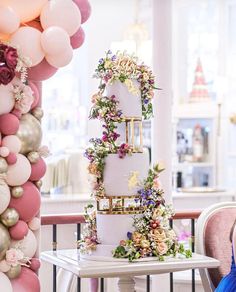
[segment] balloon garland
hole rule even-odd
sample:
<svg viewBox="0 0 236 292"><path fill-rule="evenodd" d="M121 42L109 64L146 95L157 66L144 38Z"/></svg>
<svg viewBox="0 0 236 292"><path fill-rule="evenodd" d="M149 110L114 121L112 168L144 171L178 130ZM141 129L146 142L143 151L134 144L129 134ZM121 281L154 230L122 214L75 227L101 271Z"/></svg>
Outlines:
<svg viewBox="0 0 236 292"><path fill-rule="evenodd" d="M73 50L79 48L84 42L85 34L81 26L90 16L91 8L88 0L1 0L0 9L0 283L1 291L8 292L40 292L40 285L37 273L40 266L40 262L37 256L38 252L38 239L37 234L40 227L40 220L39 215L41 199L40 195L41 179L46 171L46 165L43 158L47 156L49 152L46 146L41 146L42 132L40 123L43 116L43 111L40 106L41 102L41 83L55 74L59 68L65 66L72 60Z"/></svg>

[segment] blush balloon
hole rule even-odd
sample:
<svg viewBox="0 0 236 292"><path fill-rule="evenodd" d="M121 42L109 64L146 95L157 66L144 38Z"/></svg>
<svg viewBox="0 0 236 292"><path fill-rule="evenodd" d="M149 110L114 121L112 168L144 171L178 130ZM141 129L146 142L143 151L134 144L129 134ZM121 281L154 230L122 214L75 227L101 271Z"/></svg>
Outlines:
<svg viewBox="0 0 236 292"><path fill-rule="evenodd" d="M38 276L30 269L25 267L22 267L21 273L19 277L15 279L11 280L12 288L13 288L13 292L40 292L40 284Z"/></svg>
<svg viewBox="0 0 236 292"><path fill-rule="evenodd" d="M81 15L81 23L83 23L87 21L91 14L91 6L88 0L73 0L73 1L78 7L80 11Z"/></svg>
<svg viewBox="0 0 236 292"><path fill-rule="evenodd" d="M47 59L43 59L39 64L28 69L28 79L32 80L33 81L43 81L48 79L54 75L57 71L59 69L49 64L46 60Z"/></svg>
<svg viewBox="0 0 236 292"><path fill-rule="evenodd" d="M19 214L20 220L27 222L31 221L38 213L40 208L41 200L40 193L36 186L32 183L31 182L27 182L23 185L22 186L23 190L23 194L20 198L16 198L12 197L9 206L16 209Z"/></svg>
<svg viewBox="0 0 236 292"><path fill-rule="evenodd" d="M78 31L70 38L70 42L73 49L77 49L78 48L83 44L85 39L85 35L84 31L81 26Z"/></svg>
<svg viewBox="0 0 236 292"><path fill-rule="evenodd" d="M2 141L2 146L6 146L10 151L11 152L15 153L19 153L19 152L21 148L21 142L19 138L15 135L8 135L10 136L5 136Z"/></svg>
<svg viewBox="0 0 236 292"><path fill-rule="evenodd" d="M24 221L20 220L14 225L15 226L9 228L9 232L12 239L15 240L21 240L28 234L28 230L29 230L28 226Z"/></svg>
<svg viewBox="0 0 236 292"><path fill-rule="evenodd" d="M19 119L14 115L10 113L6 114L4 114L0 116L0 132L4 135L15 135L19 128Z"/></svg>
<svg viewBox="0 0 236 292"><path fill-rule="evenodd" d="M21 154L17 154L17 162L14 164L9 166L8 169L6 179L7 184L11 186L18 186L25 183L29 179L31 171L31 167L29 162L27 158Z"/></svg>
<svg viewBox="0 0 236 292"><path fill-rule="evenodd" d="M7 6L0 6L0 29L1 33L6 34L11 34L13 33L18 29L20 24L20 20L18 16L11 7Z"/></svg>
<svg viewBox="0 0 236 292"><path fill-rule="evenodd" d="M45 175L46 171L46 165L45 161L41 158L36 162L37 163L31 164L31 174L29 179L32 181L37 181L39 180Z"/></svg>
<svg viewBox="0 0 236 292"><path fill-rule="evenodd" d="M31 269L36 272L38 271L41 265L41 263L39 259L37 258L33 258L29 261L31 262L30 265L30 269Z"/></svg>
<svg viewBox="0 0 236 292"><path fill-rule="evenodd" d="M12 241L11 243L11 247L13 248L17 248L17 247L23 252L25 256L30 258L34 257L35 254L37 250L37 246L38 246L37 240L34 234L31 230L28 230L28 232L26 236L25 236L23 240L17 241Z"/></svg>
<svg viewBox="0 0 236 292"><path fill-rule="evenodd" d="M68 47L66 51L65 50L62 54L54 55L50 55L46 56L46 60L53 66L57 68L63 67L69 64L72 59L73 55L73 50L71 46L69 47Z"/></svg>

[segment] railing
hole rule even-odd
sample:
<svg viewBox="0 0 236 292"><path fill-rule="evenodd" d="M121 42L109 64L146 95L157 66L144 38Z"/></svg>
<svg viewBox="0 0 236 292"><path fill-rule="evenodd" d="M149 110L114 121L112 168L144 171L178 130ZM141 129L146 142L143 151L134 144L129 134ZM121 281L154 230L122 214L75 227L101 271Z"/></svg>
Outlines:
<svg viewBox="0 0 236 292"><path fill-rule="evenodd" d="M81 224L85 223L85 220L83 214L60 214L56 215L43 215L41 218L41 224L45 226L46 225L52 225L52 244L53 250L57 250L57 225L76 224L77 228L77 240L79 240L81 236ZM178 211L173 217L170 221L170 225L173 226L173 222L177 220L188 219L191 221L191 239L192 237L191 246L192 252L194 252L195 248L194 238L195 234L195 221L200 215L202 211ZM56 280L57 270L56 266L53 266L53 292L57 292L57 285ZM170 292L174 292L174 286L173 273L170 273ZM146 275L146 292L150 292L150 275ZM192 270L192 292L195 292L195 270ZM104 292L104 280L102 277L100 280L100 292ZM81 281L78 277L77 284L77 292L81 292Z"/></svg>

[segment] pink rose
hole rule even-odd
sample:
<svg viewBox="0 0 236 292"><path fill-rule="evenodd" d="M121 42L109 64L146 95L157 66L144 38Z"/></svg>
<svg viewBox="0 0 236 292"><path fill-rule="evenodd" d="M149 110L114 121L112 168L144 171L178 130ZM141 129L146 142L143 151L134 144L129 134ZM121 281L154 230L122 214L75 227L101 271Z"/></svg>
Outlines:
<svg viewBox="0 0 236 292"><path fill-rule="evenodd" d="M5 58L4 53L7 48L7 46L3 44L0 44L0 63L5 63Z"/></svg>
<svg viewBox="0 0 236 292"><path fill-rule="evenodd" d="M7 47L5 50L4 54L5 60L5 62L9 68L11 68L15 69L17 65L17 60L18 56L17 51L16 49L11 47Z"/></svg>
<svg viewBox="0 0 236 292"><path fill-rule="evenodd" d="M6 85L12 81L15 75L15 74L14 70L11 69L4 65L1 65L0 68L0 86L1 84Z"/></svg>
<svg viewBox="0 0 236 292"><path fill-rule="evenodd" d="M11 249L6 252L6 260L7 264L11 265L12 266L16 266L20 263L18 262L21 261L24 257L23 253L21 251L14 248Z"/></svg>
<svg viewBox="0 0 236 292"><path fill-rule="evenodd" d="M29 86L22 85L21 88L19 86L19 90L22 91L22 98L21 98L16 102L15 107L16 109L20 110L22 114L28 113L30 109L34 99L32 90L31 89Z"/></svg>
<svg viewBox="0 0 236 292"><path fill-rule="evenodd" d="M159 242L158 244L157 242L157 246L156 249L159 255L163 255L167 253L168 249L168 247L166 243L164 242Z"/></svg>

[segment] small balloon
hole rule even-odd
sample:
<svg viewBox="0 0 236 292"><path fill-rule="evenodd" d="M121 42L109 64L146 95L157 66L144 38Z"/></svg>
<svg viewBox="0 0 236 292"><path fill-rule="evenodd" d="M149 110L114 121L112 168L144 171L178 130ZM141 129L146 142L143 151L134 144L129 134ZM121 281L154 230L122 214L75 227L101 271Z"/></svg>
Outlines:
<svg viewBox="0 0 236 292"><path fill-rule="evenodd" d="M79 48L84 42L85 38L85 34L83 29L82 28L81 26L78 31L72 36L71 35L70 41L72 48L75 49Z"/></svg>
<svg viewBox="0 0 236 292"><path fill-rule="evenodd" d="M12 239L17 240L22 240L27 234L29 229L27 223L23 222L25 221L19 220L14 226L9 228L9 232Z"/></svg>
<svg viewBox="0 0 236 292"><path fill-rule="evenodd" d="M6 160L8 164L8 165L12 165L16 163L17 161L17 157L15 153L12 152L10 153L9 154L6 158Z"/></svg>
<svg viewBox="0 0 236 292"><path fill-rule="evenodd" d="M2 147L0 147L0 156L4 157L4 158L8 156L10 152L8 148L4 146Z"/></svg>
<svg viewBox="0 0 236 292"><path fill-rule="evenodd" d="M0 174L5 173L6 173L8 169L8 165L5 159L0 157Z"/></svg>
<svg viewBox="0 0 236 292"><path fill-rule="evenodd" d="M0 262L0 272L6 273L6 272L10 270L10 267L7 263L5 259L1 261Z"/></svg>
<svg viewBox="0 0 236 292"><path fill-rule="evenodd" d="M5 257L6 252L9 248L10 244L11 240L10 242L10 237L9 233L7 229L4 225L0 223L0 261L4 259Z"/></svg>
<svg viewBox="0 0 236 292"><path fill-rule="evenodd" d="M40 158L40 156L38 152L34 151L30 152L27 156L27 157L31 164L32 163L33 164L38 162Z"/></svg>
<svg viewBox="0 0 236 292"><path fill-rule="evenodd" d="M19 219L19 215L17 211L13 208L8 208L0 215L0 219L3 224L7 227L9 227L13 226L17 223Z"/></svg>
<svg viewBox="0 0 236 292"><path fill-rule="evenodd" d="M14 279L18 277L20 275L21 271L21 265L19 264L15 266L11 266L10 269L6 274L7 275L9 279Z"/></svg>
<svg viewBox="0 0 236 292"><path fill-rule="evenodd" d="M19 128L19 120L14 114L8 113L9 114L4 114L0 116L0 132L5 135L15 135Z"/></svg>
<svg viewBox="0 0 236 292"><path fill-rule="evenodd" d="M41 188L43 184L42 180L37 180L39 181L35 181L34 183L39 190Z"/></svg>
<svg viewBox="0 0 236 292"><path fill-rule="evenodd" d="M39 122L33 115L29 114L24 114L26 115L23 115L20 121L19 131L18 129L17 135L21 141L21 148L20 153L25 154L31 151L38 149L41 143L42 137L42 131L41 126Z"/></svg>
<svg viewBox="0 0 236 292"><path fill-rule="evenodd" d="M11 190L11 193L12 197L17 198L18 198L22 197L23 193L23 188L20 186L15 186L17 187L13 187Z"/></svg>
<svg viewBox="0 0 236 292"><path fill-rule="evenodd" d="M18 246L19 249L23 252L24 256L30 258L34 257L35 254L37 250L38 245L37 240L33 232L29 229L27 235L25 236L23 240L19 241L13 241L11 242L11 246L12 248L16 248Z"/></svg>
<svg viewBox="0 0 236 292"><path fill-rule="evenodd" d="M21 146L21 142L19 138L15 135L8 135L10 136L5 136L2 141L2 146L6 146L10 151L10 152L17 153L20 151Z"/></svg>
<svg viewBox="0 0 236 292"><path fill-rule="evenodd" d="M35 231L39 229L40 227L40 223L41 225L40 219L38 217L34 217L28 224L29 228L33 231Z"/></svg>

